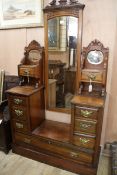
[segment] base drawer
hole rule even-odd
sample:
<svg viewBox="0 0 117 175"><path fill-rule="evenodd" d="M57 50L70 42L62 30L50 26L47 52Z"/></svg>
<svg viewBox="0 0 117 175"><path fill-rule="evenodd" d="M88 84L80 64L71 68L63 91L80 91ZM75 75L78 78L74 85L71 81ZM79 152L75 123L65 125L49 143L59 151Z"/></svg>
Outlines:
<svg viewBox="0 0 117 175"><path fill-rule="evenodd" d="M73 149L69 147L64 145L64 143L60 143L48 140L40 139L41 138L36 138L24 135L25 134L16 133L15 136L15 140L20 143L23 142L28 144L32 146L35 146L46 151L49 151L51 153L55 153L56 155L72 159L76 160L80 160L80 161L88 163L92 163L92 157L93 157L92 153L87 153L82 151L76 150Z"/></svg>

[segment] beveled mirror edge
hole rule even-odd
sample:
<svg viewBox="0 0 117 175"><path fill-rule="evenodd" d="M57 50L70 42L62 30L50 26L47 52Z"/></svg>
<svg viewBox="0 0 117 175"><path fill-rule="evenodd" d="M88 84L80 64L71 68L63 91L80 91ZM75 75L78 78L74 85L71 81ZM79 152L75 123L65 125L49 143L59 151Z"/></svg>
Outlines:
<svg viewBox="0 0 117 175"><path fill-rule="evenodd" d="M79 37L77 44L77 63L76 80L76 87L75 94L78 94L79 85L78 80L79 72L81 71L77 70L80 68L81 54L82 42L82 38L83 18L83 14L84 4L81 8L79 5L72 5L72 9L69 8L71 7L65 6L67 7L63 6L59 9L60 8L53 8L52 12L50 6L47 11L47 7L44 11L44 22L45 28L44 32L45 36L45 97L46 109L48 110L52 110L49 108L48 97L48 41L47 43L48 34L47 29L48 31L48 20L54 18L54 17L63 16L70 16L77 17L78 19L78 39ZM60 112L67 113L65 108L60 108L62 109L57 108L53 108L52 111L56 111ZM64 10L65 8L65 12ZM74 8L74 12L73 10Z"/></svg>

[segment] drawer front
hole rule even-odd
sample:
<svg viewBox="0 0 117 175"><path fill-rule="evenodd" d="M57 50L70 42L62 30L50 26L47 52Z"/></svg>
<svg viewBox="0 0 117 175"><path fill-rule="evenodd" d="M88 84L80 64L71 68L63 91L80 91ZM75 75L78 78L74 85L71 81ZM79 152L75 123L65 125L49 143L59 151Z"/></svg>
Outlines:
<svg viewBox="0 0 117 175"><path fill-rule="evenodd" d="M20 132L27 133L29 129L28 130L28 126L27 123L19 121L13 120L13 126L15 130L15 131Z"/></svg>
<svg viewBox="0 0 117 175"><path fill-rule="evenodd" d="M96 122L83 120L77 119L75 119L75 132L83 133L87 134L91 134L95 135L96 133Z"/></svg>
<svg viewBox="0 0 117 175"><path fill-rule="evenodd" d="M85 72L82 71L81 79L87 82L88 81L89 83L90 80L96 82L102 83L103 81L103 73L101 72L89 72L85 71L87 72L83 71Z"/></svg>
<svg viewBox="0 0 117 175"><path fill-rule="evenodd" d="M13 106L12 109L11 114L12 112L12 117L17 119L20 120L26 120L28 115L27 114L27 109L26 108Z"/></svg>
<svg viewBox="0 0 117 175"><path fill-rule="evenodd" d="M12 104L12 106L27 106L28 100L26 97L18 96L14 96L12 95L9 97Z"/></svg>
<svg viewBox="0 0 117 175"><path fill-rule="evenodd" d="M72 139L72 143L78 146L91 149L94 149L95 143L95 138L88 137L84 136L79 136L81 135L78 136L74 135Z"/></svg>
<svg viewBox="0 0 117 175"><path fill-rule="evenodd" d="M33 146L35 146L46 151L50 151L48 152L53 153L59 156L66 157L71 159L78 160L89 163L92 163L92 156L93 158L92 154L89 154L81 151L77 151L59 144L60 145L58 145L52 141L42 140L35 138L31 138L28 136L27 136L16 134L15 139L17 140L15 141L23 142L29 144Z"/></svg>
<svg viewBox="0 0 117 175"><path fill-rule="evenodd" d="M75 117L83 118L96 119L97 119L98 113L98 108L91 108L85 107L75 106Z"/></svg>
<svg viewBox="0 0 117 175"><path fill-rule="evenodd" d="M19 75L22 76L28 76L37 78L41 77L38 75L40 75L38 66L31 67L29 66L27 67L23 66L19 68Z"/></svg>

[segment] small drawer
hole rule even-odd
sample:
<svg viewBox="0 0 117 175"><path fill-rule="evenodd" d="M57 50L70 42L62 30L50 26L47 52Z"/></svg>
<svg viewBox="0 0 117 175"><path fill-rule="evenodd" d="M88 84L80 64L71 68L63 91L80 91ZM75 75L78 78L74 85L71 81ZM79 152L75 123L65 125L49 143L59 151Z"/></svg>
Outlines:
<svg viewBox="0 0 117 175"><path fill-rule="evenodd" d="M19 132L23 132L24 133L28 132L29 128L28 130L28 126L27 123L19 121L13 120L13 124L15 131Z"/></svg>
<svg viewBox="0 0 117 175"><path fill-rule="evenodd" d="M66 157L70 159L78 160L89 163L92 163L92 159L93 157L92 153L88 153L81 151L75 150L71 148L66 146L67 145L63 146L65 145L59 143L59 144L49 140L44 140L37 138L32 138L19 133L16 133L15 137L16 141L23 142L33 146L37 147L41 149L43 149L43 150L48 152L48 151L62 157Z"/></svg>
<svg viewBox="0 0 117 175"><path fill-rule="evenodd" d="M85 107L75 106L75 117L82 118L96 119L97 119L98 115L98 110L100 109L96 108L91 108Z"/></svg>
<svg viewBox="0 0 117 175"><path fill-rule="evenodd" d="M91 134L95 135L96 133L96 123L98 122L90 121L83 120L77 119L75 119L75 131L73 132L83 133L87 134Z"/></svg>
<svg viewBox="0 0 117 175"><path fill-rule="evenodd" d="M19 75L22 76L28 76L38 78L40 78L39 66L37 65L20 65L18 71L19 71Z"/></svg>
<svg viewBox="0 0 117 175"><path fill-rule="evenodd" d="M27 99L28 100L26 97L20 96L14 96L12 95L9 97L12 104L12 106L17 106L15 105L22 106L27 106L27 101L28 103Z"/></svg>
<svg viewBox="0 0 117 175"><path fill-rule="evenodd" d="M13 114L11 116L16 119L21 120L26 120L28 115L27 114L27 109L22 107L13 106L12 109L11 113Z"/></svg>
<svg viewBox="0 0 117 175"><path fill-rule="evenodd" d="M74 135L72 138L72 143L78 146L91 149L94 149L95 143L95 138L88 137L84 136L76 135L78 136Z"/></svg>
<svg viewBox="0 0 117 175"><path fill-rule="evenodd" d="M91 80L93 82L97 82L102 83L103 81L103 72L99 71L101 72L95 72L91 71L93 72L89 71L84 71L86 70L82 71L81 78L82 82L83 81L89 82Z"/></svg>

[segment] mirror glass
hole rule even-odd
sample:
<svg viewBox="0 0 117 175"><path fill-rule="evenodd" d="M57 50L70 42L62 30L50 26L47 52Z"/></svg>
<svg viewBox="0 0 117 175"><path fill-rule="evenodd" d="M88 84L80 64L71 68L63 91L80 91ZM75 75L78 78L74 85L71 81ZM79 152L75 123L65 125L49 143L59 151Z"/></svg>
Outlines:
<svg viewBox="0 0 117 175"><path fill-rule="evenodd" d="M103 53L101 51L95 50L94 51L90 51L87 56L87 59L90 64L96 64L94 65L101 64L103 61Z"/></svg>
<svg viewBox="0 0 117 175"><path fill-rule="evenodd" d="M39 61L41 58L40 52L37 50L31 50L29 53L29 60L34 63L40 62Z"/></svg>
<svg viewBox="0 0 117 175"><path fill-rule="evenodd" d="M70 102L73 97L75 93L75 81L76 77L77 61L77 43L78 37L77 39L78 31L78 18L69 16L61 16L63 17L58 17L48 20L48 104L49 108L68 108L72 107Z"/></svg>

